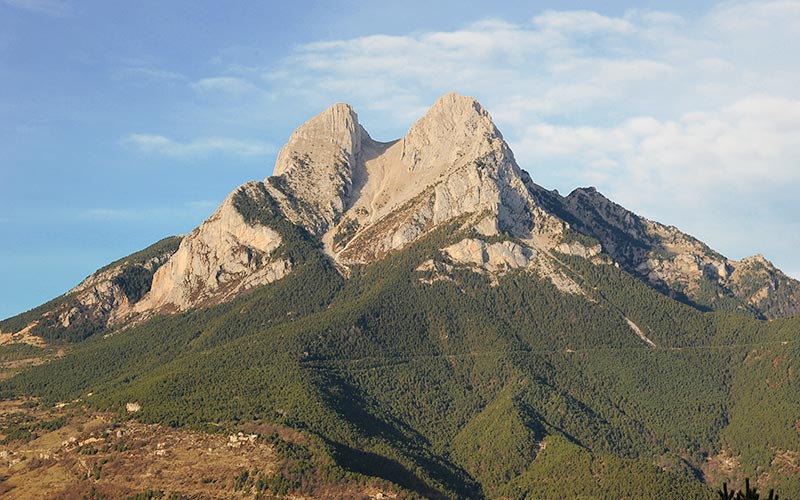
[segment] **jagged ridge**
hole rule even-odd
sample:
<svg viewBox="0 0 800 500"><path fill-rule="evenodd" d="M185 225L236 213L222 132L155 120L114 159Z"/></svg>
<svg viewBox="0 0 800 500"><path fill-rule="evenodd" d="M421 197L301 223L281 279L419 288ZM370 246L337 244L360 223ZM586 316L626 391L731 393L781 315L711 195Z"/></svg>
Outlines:
<svg viewBox="0 0 800 500"><path fill-rule="evenodd" d="M347 104L337 103L297 129L279 153L273 175L262 182L255 181L237 188L207 220L183 239L180 246L140 269L138 292L125 293L104 271L69 293L74 296L87 287L95 291L78 300L84 306L56 313L54 304L26 317L28 322L5 322L5 330L19 331L45 316L58 316L64 329L73 323L70 316L103 328L152 316L225 301L255 287L271 283L291 272L293 262L274 253L283 241L274 223L247 221L232 200L244 195L322 242L322 250L345 275L353 264L371 264L405 247L441 225L459 220L463 230L459 241L451 241L439 250L449 266L465 267L497 276L516 268L527 268L557 284L565 292L580 293L579 285L559 271L558 254L572 254L602 262L613 262L662 292L703 309L725 309L769 319L800 313L800 283L783 274L765 259L753 257L736 263L675 228L650 221L617 205L592 188L578 188L565 198L536 184L519 166L488 112L473 98L449 93L440 98L403 138L385 143L373 140L358 120L356 112Z"/></svg>

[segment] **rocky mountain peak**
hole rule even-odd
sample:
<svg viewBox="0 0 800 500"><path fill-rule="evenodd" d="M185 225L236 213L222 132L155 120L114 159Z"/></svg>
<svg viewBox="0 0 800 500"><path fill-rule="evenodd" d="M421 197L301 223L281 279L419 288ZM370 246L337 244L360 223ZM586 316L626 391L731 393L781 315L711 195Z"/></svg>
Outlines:
<svg viewBox="0 0 800 500"><path fill-rule="evenodd" d="M299 127L290 137L286 145L281 149L276 162L273 176L267 179L268 189L282 207L282 212L293 222L305 227L314 234L321 235L337 222L345 209L353 186L353 180L360 162L363 144L371 141L368 134L359 123L357 114L349 104L340 103L332 106Z"/></svg>
<svg viewBox="0 0 800 500"><path fill-rule="evenodd" d="M504 238L511 237L529 241L524 249L495 248L499 252L517 256L509 260L498 257L496 262L529 263L538 261L530 247L551 248L560 242L564 224L538 206L528 187L529 177L518 168L511 151L486 110L472 97L451 93L440 97L400 140L386 143L364 140L363 168L348 209L337 226L323 238L328 253L340 264L369 263L380 259L389 252L400 249L436 228L459 219L463 221L463 228L486 237ZM466 261L485 263L483 245L466 243L457 253Z"/></svg>
<svg viewBox="0 0 800 500"><path fill-rule="evenodd" d="M767 260L763 254L756 254L751 256L743 258L741 261L742 264L751 265L761 265L770 268L774 268L774 265L768 260Z"/></svg>
<svg viewBox="0 0 800 500"><path fill-rule="evenodd" d="M495 135L501 135L494 125L488 112L475 98L451 92L444 95L437 99L425 114L412 126L411 130L427 128L441 128L451 131L457 131L465 127L476 129L481 123Z"/></svg>
<svg viewBox="0 0 800 500"><path fill-rule="evenodd" d="M401 139L383 143L369 138L352 106L338 102L295 129L278 155L273 174L263 182L253 181L237 188L205 222L189 234L166 245L156 245L134 259L99 271L53 306L5 324L3 331L19 331L39 323L73 331L95 324L105 326L143 320L157 313L174 312L226 301L250 289L276 281L294 271L299 264L287 251L292 241L292 224L300 227L345 275L352 265L371 264L407 246L439 228L449 226L450 235L437 254L418 269L429 283L442 277L437 274L459 267L498 276L512 269L526 268L547 279L566 293L581 293L581 287L561 270L560 254L576 255L596 263L614 262L627 272L663 292L704 309L732 309L768 319L800 314L800 283L783 274L760 254L733 262L679 229L646 219L611 201L593 187L576 189L566 197L537 185L520 169L488 112L474 98L451 93L441 96Z"/></svg>
<svg viewBox="0 0 800 500"><path fill-rule="evenodd" d="M458 163L461 158L472 159L481 157L493 149L503 148L510 155L501 134L494 124L489 113L473 98L449 92L437 100L425 115L413 125L403 140L401 158L409 170L429 169Z"/></svg>
<svg viewBox="0 0 800 500"><path fill-rule="evenodd" d="M281 150L275 165L273 175L277 176L299 174L307 174L310 167L331 156L336 160L343 159L351 163L361 150L361 140L364 135L368 136L359 123L357 112L347 103L337 103L306 122L293 132L287 143ZM298 161L298 157L307 156L317 162Z"/></svg>

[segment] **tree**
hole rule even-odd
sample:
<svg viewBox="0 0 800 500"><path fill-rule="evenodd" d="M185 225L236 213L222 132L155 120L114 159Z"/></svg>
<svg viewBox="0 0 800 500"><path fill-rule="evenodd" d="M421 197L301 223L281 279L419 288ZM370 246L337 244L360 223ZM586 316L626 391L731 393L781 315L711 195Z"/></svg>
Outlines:
<svg viewBox="0 0 800 500"><path fill-rule="evenodd" d="M735 493L732 491L728 492L727 483L723 483L723 488L717 492L721 500L760 500L760 495L755 487L751 489L750 485L749 478L745 478L745 489L743 493L741 490ZM770 490L769 495L767 500L779 500L779 496L775 494L774 490Z"/></svg>

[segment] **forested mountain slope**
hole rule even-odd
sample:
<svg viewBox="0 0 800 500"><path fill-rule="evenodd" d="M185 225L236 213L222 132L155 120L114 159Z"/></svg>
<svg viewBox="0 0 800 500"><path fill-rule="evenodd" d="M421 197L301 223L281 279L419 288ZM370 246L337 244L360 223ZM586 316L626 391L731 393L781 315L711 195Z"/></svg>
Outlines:
<svg viewBox="0 0 800 500"><path fill-rule="evenodd" d="M638 217L587 188L562 197L537 185L522 171L486 112L473 99L448 94L400 140L390 143L373 142L348 106L336 105L297 130L281 153L275 177L238 187L208 221L170 248L170 256L153 272L130 316L69 347L69 353L0 383L2 397L35 396L44 402L75 401L97 410L127 413L143 422L204 429L256 423L291 427L321 442L336 467L389 481L411 498L711 498L721 482L750 477L761 486L777 486L783 498L800 498L800 397L794 372L800 346L800 318L762 320L796 311L795 282L753 259L733 263L679 230ZM14 331L47 312L46 308L0 323L2 330Z"/></svg>
<svg viewBox="0 0 800 500"><path fill-rule="evenodd" d="M800 451L796 426L798 399L792 368L798 349L796 320L766 323L725 313L705 314L661 295L611 265L588 264L580 258L563 256L563 269L587 290L586 295L565 295L549 281L527 271L509 273L492 286L489 277L467 270L453 272L451 278L429 283L430 271L415 271L447 237L443 229L397 255L358 271L346 282L317 249L284 280L227 304L157 319L107 338L90 338L65 357L5 382L4 394L31 393L52 402L81 398L85 404L122 413L128 401L142 405L136 419L178 426L258 420L288 425L322 437L331 444L338 462L351 469L384 478L426 496L564 498L565 491L601 498L636 494L646 498L679 497L677 491L695 491L691 496L712 498L712 490L699 482L721 454L739 457L736 474L763 478L764 484L778 484L784 494L798 492L797 475L782 458ZM637 326L656 347L642 341L628 321Z"/></svg>

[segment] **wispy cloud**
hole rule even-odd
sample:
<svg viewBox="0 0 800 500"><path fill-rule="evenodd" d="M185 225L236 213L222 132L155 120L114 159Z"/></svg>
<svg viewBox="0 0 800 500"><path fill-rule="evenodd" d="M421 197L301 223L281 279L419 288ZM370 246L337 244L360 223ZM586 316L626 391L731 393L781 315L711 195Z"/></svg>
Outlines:
<svg viewBox="0 0 800 500"><path fill-rule="evenodd" d="M192 84L192 87L196 90L204 92L219 92L231 95L240 95L255 91L257 87L248 81L241 78L226 76L221 76L202 79Z"/></svg>
<svg viewBox="0 0 800 500"><path fill-rule="evenodd" d="M178 72L166 69L160 66L157 60L153 58L136 58L124 60L111 70L111 78L115 80L129 80L140 84L163 83L173 83L187 80L186 76Z"/></svg>
<svg viewBox="0 0 800 500"><path fill-rule="evenodd" d="M275 148L270 144L259 141L247 141L228 138L214 137L201 138L186 142L180 142L161 135L143 134L131 134L122 140L123 144L131 146L144 153L161 155L184 159L205 157L216 154L220 154L247 157L263 156L274 152Z"/></svg>
<svg viewBox="0 0 800 500"><path fill-rule="evenodd" d="M110 221L127 222L150 221L162 219L193 217L204 217L210 215L220 203L219 201L202 200L189 202L176 206L150 208L132 207L134 208L104 207L92 208L81 211L78 216L83 219L95 221Z"/></svg>
<svg viewBox="0 0 800 500"><path fill-rule="evenodd" d="M533 18L533 24L543 30L551 31L557 36L565 36L573 34L582 34L595 35L603 33L612 34L630 34L636 30L635 25L628 20L621 18L608 17L595 12L586 10L572 11L559 11L549 10Z"/></svg>
<svg viewBox="0 0 800 500"><path fill-rule="evenodd" d="M28 11L47 15L55 17L64 17L72 14L72 6L65 0L0 0L7 5L20 9Z"/></svg>
<svg viewBox="0 0 800 500"><path fill-rule="evenodd" d="M392 111L381 117L401 123L443 92L454 90L478 96L507 127L531 123L531 118L591 122L641 115L675 118L685 112L718 108L755 93L777 93L786 97L800 97L796 83L800 73L791 51L781 49L796 43L800 26L799 1L781 0L770 2L725 2L699 18L687 19L670 12L631 10L618 17L590 11L546 11L524 22L485 20L451 31L427 32L404 35L376 35L303 44L281 64L262 69L261 78L272 93L318 105L342 99L357 105L360 111ZM229 75L252 75L255 68L228 61Z"/></svg>
<svg viewBox="0 0 800 500"><path fill-rule="evenodd" d="M800 169L796 168L795 160L800 154L800 101L766 96L753 96L735 102L717 111L687 113L676 120L661 120L651 117L635 117L609 127L556 125L545 123L534 124L524 131L516 149L536 164L572 164L560 173L573 178L582 176L590 182L605 186L640 206L663 202L680 204L697 208L733 193L754 195L800 182Z"/></svg>
<svg viewBox="0 0 800 500"><path fill-rule="evenodd" d="M116 75L119 77L137 77L160 81L172 81L183 80L186 78L179 73L161 69L144 67L128 67L117 70Z"/></svg>
<svg viewBox="0 0 800 500"><path fill-rule="evenodd" d="M525 99L528 112L556 116L607 106L647 85L663 89L685 77L684 62L668 55L671 48L689 45L681 31L681 18L663 13L632 11L621 17L611 17L588 11L546 11L527 22L513 23L495 20L480 21L454 31L421 33L410 35L379 35L304 44L281 66L264 72L262 76L272 87L288 93L301 94L313 102L323 97L363 102L370 109L381 109L387 99L400 99L406 105L395 109L395 120L430 104L431 96L454 90L478 96L497 113L513 115L520 100Z"/></svg>

